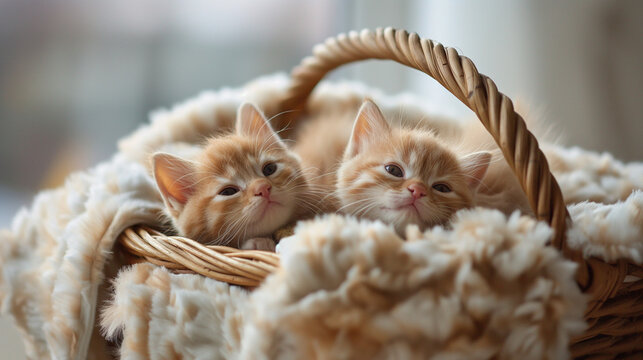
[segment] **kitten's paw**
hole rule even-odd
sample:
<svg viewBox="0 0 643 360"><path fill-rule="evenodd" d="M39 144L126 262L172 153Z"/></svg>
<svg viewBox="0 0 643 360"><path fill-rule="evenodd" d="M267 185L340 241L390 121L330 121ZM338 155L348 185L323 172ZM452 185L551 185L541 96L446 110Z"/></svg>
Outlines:
<svg viewBox="0 0 643 360"><path fill-rule="evenodd" d="M244 250L257 250L270 251L275 252L275 242L271 238L265 237L259 237L257 238L252 238L245 241L241 249Z"/></svg>

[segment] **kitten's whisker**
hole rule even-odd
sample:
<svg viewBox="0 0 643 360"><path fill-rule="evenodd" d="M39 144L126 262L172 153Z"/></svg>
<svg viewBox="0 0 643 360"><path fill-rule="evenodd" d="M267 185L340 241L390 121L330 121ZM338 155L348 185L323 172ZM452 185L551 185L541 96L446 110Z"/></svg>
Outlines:
<svg viewBox="0 0 643 360"><path fill-rule="evenodd" d="M283 187L287 187L289 185L294 181L298 179L302 178L302 177L299 171L295 171L285 180L287 180Z"/></svg>
<svg viewBox="0 0 643 360"><path fill-rule="evenodd" d="M327 189L325 187L321 186L317 186L313 184L305 183L300 183L292 185L289 184L293 182L290 182L279 186L285 189L295 189L306 188L310 190L311 191L324 191L324 193Z"/></svg>
<svg viewBox="0 0 643 360"><path fill-rule="evenodd" d="M207 172L203 171L193 171L188 173L187 173L175 179L174 182L179 182L187 178L194 176L194 175L207 174Z"/></svg>
<svg viewBox="0 0 643 360"><path fill-rule="evenodd" d="M247 234L249 227L249 221L251 220L249 216L246 216L244 226L242 227L243 231L243 235L240 237L239 238L240 240L238 241L244 241L248 240L247 235ZM241 247L241 244L239 244L239 247Z"/></svg>
<svg viewBox="0 0 643 360"><path fill-rule="evenodd" d="M230 227L229 232L226 236L229 236L227 243L230 243L236 239L239 232L241 228L245 226L247 216L242 214L242 216L238 217Z"/></svg>
<svg viewBox="0 0 643 360"><path fill-rule="evenodd" d="M319 207L313 203L312 202L312 201L316 201L319 199L318 196L310 194L297 194L295 198L305 203L309 203L310 205L314 206L319 209Z"/></svg>
<svg viewBox="0 0 643 360"><path fill-rule="evenodd" d="M331 175L335 175L336 173L336 171L332 171L328 172L318 175L314 177L306 179L309 181L313 181L323 177Z"/></svg>
<svg viewBox="0 0 643 360"><path fill-rule="evenodd" d="M330 199L337 199L335 192L329 192L331 193L327 193L324 197L322 197L320 201L322 202L331 201Z"/></svg>
<svg viewBox="0 0 643 360"><path fill-rule="evenodd" d="M337 209L337 212L339 212L348 207L350 207L364 202L368 202L372 200L369 198L365 198L363 199L357 200L353 202L346 204Z"/></svg>
<svg viewBox="0 0 643 360"><path fill-rule="evenodd" d="M263 140L259 147L259 153L268 152L272 150L272 146L276 144L281 140L278 136L272 136L268 138ZM268 141L272 141L268 144L267 143Z"/></svg>
<svg viewBox="0 0 643 360"><path fill-rule="evenodd" d="M361 203L372 200L369 198L362 198L346 204L340 208L340 209Z"/></svg>
<svg viewBox="0 0 643 360"><path fill-rule="evenodd" d="M238 236L240 229L244 227L245 223L245 216L241 216L243 217L239 217L234 223L232 227L231 225L229 231L226 235L226 242L225 240L226 245L229 245L236 240L237 240L237 248L240 248L240 244Z"/></svg>
<svg viewBox="0 0 643 360"><path fill-rule="evenodd" d="M319 214L323 212L320 208L309 202L305 201L300 201L299 205L302 206L314 214Z"/></svg>
<svg viewBox="0 0 643 360"><path fill-rule="evenodd" d="M274 115L268 119L266 120L269 122L270 122L280 116L289 113L298 112L299 110L292 109L290 110L285 110L279 113ZM289 126L290 124L290 120L289 123L285 126ZM280 132L283 131L282 129Z"/></svg>
<svg viewBox="0 0 643 360"><path fill-rule="evenodd" d="M372 209L379 205L376 201L371 202L373 203L369 203L362 206L352 213L355 215L360 216L361 216L365 214Z"/></svg>
<svg viewBox="0 0 643 360"><path fill-rule="evenodd" d="M237 218L232 222L221 228L219 231L219 234L217 234L217 238L220 239L221 243L227 243L230 241L226 241L228 235L237 225L241 220L241 218ZM220 233L225 227L226 231L222 234L220 234Z"/></svg>

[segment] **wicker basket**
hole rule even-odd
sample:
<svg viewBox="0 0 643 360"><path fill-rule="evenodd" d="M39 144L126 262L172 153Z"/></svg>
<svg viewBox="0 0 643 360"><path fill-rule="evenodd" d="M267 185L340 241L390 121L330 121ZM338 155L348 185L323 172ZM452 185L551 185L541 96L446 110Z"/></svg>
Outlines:
<svg viewBox="0 0 643 360"><path fill-rule="evenodd" d="M581 289L592 296L585 316L589 326L588 330L570 345L573 357L612 358L616 356L640 358L643 344L643 268L623 260L610 264L594 258L586 259L565 245L565 231L571 222L559 186L550 171L546 159L533 135L527 130L524 120L514 110L512 101L498 90L492 80L478 72L471 60L431 40L421 39L417 34L391 28L339 34L314 48L314 55L305 59L292 71L292 83L278 111L304 109L307 98L320 80L330 71L344 64L367 59L392 60L421 71L435 79L475 113L501 149L506 160L517 176L537 218L550 224L555 231L551 244L579 265L576 278ZM278 256L274 253L258 251L241 251L233 248L205 246L186 238L168 236L144 226L137 226L125 231L120 240L123 247L142 261L147 261L181 272L193 272L218 280L245 286L258 286L262 280L279 266ZM274 128L281 129L294 120L290 111L291 118L280 117ZM628 275L635 276L636 281L629 281Z"/></svg>

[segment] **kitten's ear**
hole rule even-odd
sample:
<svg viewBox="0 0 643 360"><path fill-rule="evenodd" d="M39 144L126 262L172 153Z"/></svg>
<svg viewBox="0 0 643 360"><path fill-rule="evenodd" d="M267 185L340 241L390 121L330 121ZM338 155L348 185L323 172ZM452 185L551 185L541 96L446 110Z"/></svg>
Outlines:
<svg viewBox="0 0 643 360"><path fill-rule="evenodd" d="M487 171L492 157L491 152L478 152L467 155L460 159L461 166L465 174L467 183L472 191L476 190Z"/></svg>
<svg viewBox="0 0 643 360"><path fill-rule="evenodd" d="M264 116L256 107L249 103L243 103L238 111L237 117L236 130L237 134L252 137L256 137L268 144L277 144L285 148L285 146L277 134L272 128Z"/></svg>
<svg viewBox="0 0 643 360"><path fill-rule="evenodd" d="M166 205L173 215L177 216L182 210L185 204L194 191L195 180L193 176L194 170L191 162L166 153L156 153L152 157L154 178L160 191Z"/></svg>
<svg viewBox="0 0 643 360"><path fill-rule="evenodd" d="M358 112L351 135L350 139L345 152L346 157L351 158L363 151L368 143L374 140L390 136L391 130L390 125L388 124L378 106L372 100L368 99L363 102Z"/></svg>

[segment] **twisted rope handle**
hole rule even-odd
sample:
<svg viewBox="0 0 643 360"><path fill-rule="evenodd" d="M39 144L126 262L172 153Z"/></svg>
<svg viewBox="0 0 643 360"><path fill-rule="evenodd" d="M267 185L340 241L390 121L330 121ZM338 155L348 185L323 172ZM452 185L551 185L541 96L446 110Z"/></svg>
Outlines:
<svg viewBox="0 0 643 360"><path fill-rule="evenodd" d="M535 138L527 128L523 119L515 111L511 100L497 90L495 83L488 77L479 73L471 60L458 54L454 48L446 48L434 41L420 38L417 34L391 28L367 30L338 35L315 47L312 56L305 58L292 72L292 82L279 110L301 110L313 89L328 72L344 64L367 59L392 60L423 72L435 79L475 113L501 149L506 160L518 178L521 185L537 218L550 224L554 231L552 245L564 252L569 258L585 265L581 255L566 248L564 241L567 224L570 220L561 191ZM586 266L580 266L577 278L582 288L589 281ZM281 129L294 122L291 115L276 119L276 127Z"/></svg>

